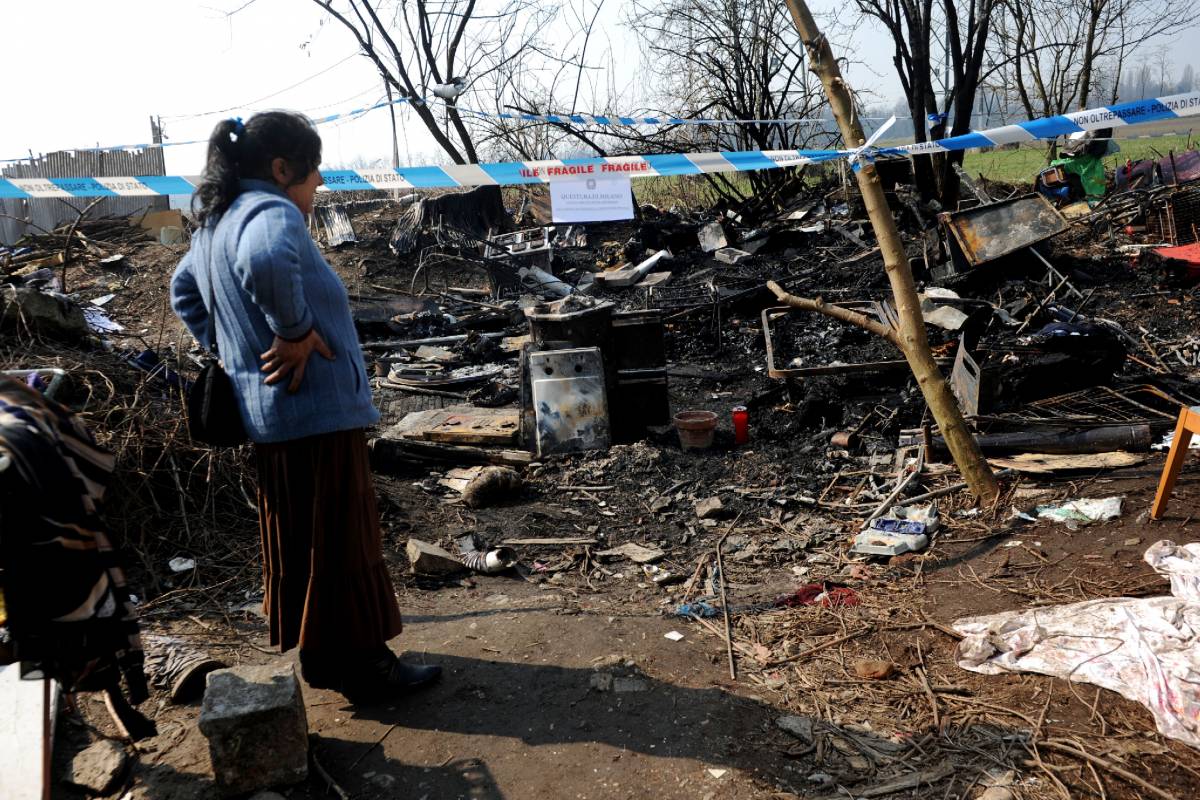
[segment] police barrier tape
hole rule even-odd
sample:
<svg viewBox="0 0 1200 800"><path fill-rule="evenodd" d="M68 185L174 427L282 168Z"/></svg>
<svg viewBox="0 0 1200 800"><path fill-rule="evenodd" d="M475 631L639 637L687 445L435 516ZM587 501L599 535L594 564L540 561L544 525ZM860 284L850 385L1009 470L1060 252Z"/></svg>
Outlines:
<svg viewBox="0 0 1200 800"><path fill-rule="evenodd" d="M395 168L391 170L322 170L322 175L331 190L456 188L486 185L538 184L558 180L594 177L642 177L749 171L798 166L846 158L866 162L876 157L974 149L1046 139L1107 128L1118 128L1183 117L1200 116L1200 91L1054 116L956 136L932 142L889 147L870 146L848 150L729 151L535 161ZM133 177L0 178L0 199L22 198L179 195L192 193L201 178L176 176L141 176Z"/></svg>

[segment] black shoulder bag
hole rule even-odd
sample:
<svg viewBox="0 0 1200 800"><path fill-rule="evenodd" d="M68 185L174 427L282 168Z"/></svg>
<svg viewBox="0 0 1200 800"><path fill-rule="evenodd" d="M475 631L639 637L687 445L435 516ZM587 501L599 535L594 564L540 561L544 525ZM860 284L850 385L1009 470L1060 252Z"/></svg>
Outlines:
<svg viewBox="0 0 1200 800"><path fill-rule="evenodd" d="M233 383L217 358L216 323L217 308L215 303L214 278L210 261L209 272L208 312L211 334L212 352L206 352L203 365L198 377L191 387L187 398L189 431L192 439L214 446L237 446L245 443L248 439L240 413Z"/></svg>

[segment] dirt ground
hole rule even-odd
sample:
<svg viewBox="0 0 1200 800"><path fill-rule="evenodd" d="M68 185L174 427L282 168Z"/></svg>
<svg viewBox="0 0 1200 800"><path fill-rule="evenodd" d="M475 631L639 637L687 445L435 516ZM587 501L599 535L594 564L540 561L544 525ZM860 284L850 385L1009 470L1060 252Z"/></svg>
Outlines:
<svg viewBox="0 0 1200 800"><path fill-rule="evenodd" d="M966 526L943 535L927 556L872 568L847 581L865 601L856 608L775 610L751 618L756 627L801 626L799 636L817 642L869 620L879 631L786 667L764 669L740 652L741 679L730 681L722 639L694 622L661 614L661 589L623 578L598 588L576 578L534 583L517 577L477 576L445 586L417 586L413 578L397 574L406 632L393 644L410 659L445 667L443 683L388 707L352 708L336 693L305 689L314 758L340 788L354 798L738 798L827 796L828 760L774 723L782 714L806 713L882 747L898 742L938 743L922 681L936 685L943 743L1027 727L1011 714L1000 724L987 718L997 706L1043 720L1049 735L1078 738L1180 798L1194 790L1200 761L1189 749L1158 736L1146 710L1112 693L1035 675L978 676L953 665L954 640L942 630L958 617L1024 606L1031 600L1160 593L1164 585L1140 560L1141 549L1160 537L1195 542L1200 524L1190 519L1200 493L1200 478L1184 477L1168 518L1152 524L1137 521L1150 500L1156 461L1140 474L1091 482L1089 488L1125 495L1128 511L1117 523L1072 531L1040 524L986 537ZM196 727L197 706L173 707L160 699L156 712L160 736L138 744L129 800L215 797L206 742ZM270 662L263 620L250 610L235 619L236 639L207 612L170 623L171 632L211 644L233 662ZM787 559L768 569L731 569L730 604L735 605L795 584L794 563ZM858 680L850 666L856 659L886 654L900 669L887 681ZM976 796L989 759L979 756L975 768L936 790L941 797ZM887 763L855 765L852 760L831 777L861 791ZM1099 796L1093 775L1085 768L1057 773L1073 796ZM90 737L70 716L64 716L59 761ZM290 798L334 797L320 775L285 793ZM103 731L108 723L101 703L93 698L81 704L82 719ZM1138 789L1102 776L1108 797L1142 797ZM1041 797L1045 784L1029 774L1016 780L1022 796ZM678 643L664 637L671 630L684 633ZM57 797L79 796L60 787Z"/></svg>
<svg viewBox="0 0 1200 800"><path fill-rule="evenodd" d="M891 458L899 425L868 431L862 452L840 453L827 447L830 430L848 426L878 405L920 413L919 395L903 376L810 379L788 386L765 377L758 295L710 320L680 319L668 327L672 409L709 408L722 419L714 449L684 453L671 430L606 451L556 458L526 469L523 490L492 507L468 510L423 467L377 478L387 555L405 618L405 633L392 644L408 658L445 667L442 683L387 707L354 709L333 693L305 689L313 760L307 783L278 790L292 800L324 798L703 798L916 797L1061 798L1193 797L1200 786L1200 753L1158 734L1148 711L1112 692L1032 674L978 675L957 667L952 622L964 616L1101 597L1162 595L1168 586L1141 558L1157 540L1200 541L1200 473L1185 471L1164 521L1146 519L1163 458L1157 453L1131 469L1009 479L997 508L976 510L965 491L938 500L944 525L925 553L870 561L847 559L847 542L873 503L870 486L854 506L826 493L873 455ZM4 366L36 355L81 364L83 416L122 452L131 486L120 487L114 526L129 550L146 630L182 637L232 664L295 660L270 652L260 602L252 474L245 455L189 449L171 409L178 400L105 352L72 352L40 343L30 350L4 349ZM176 706L158 693L142 708L159 723L159 736L128 747L133 764L112 798L217 798L197 704ZM188 345L165 305L166 277L182 250L145 244L121 273L90 264L78 272L86 291L118 293L107 310L130 329L128 341L178 356ZM410 536L452 547L456 536L470 530L487 539L583 536L596 544L521 546L520 573L437 581L411 576L403 549ZM1096 278L1094 307L1177 338L1193 321L1192 296L1133 273ZM1010 511L1057 499L1124 496L1120 519L1084 527L1013 521ZM737 676L731 679L721 617L700 620L675 615L678 604L697 598L721 537ZM88 742L113 732L101 702L85 696L60 718L56 773ZM331 255L353 293L410 285L411 273L378 274L386 257L352 248ZM857 264L835 271L794 268L797 290L843 290L881 297L878 266ZM629 542L663 549L659 567L691 581L656 585L634 563L595 555L605 547ZM831 354L878 345L819 319L798 338ZM810 584L847 591L854 602L788 606L777 599ZM445 404L380 388L386 424L409 410ZM727 414L739 402L752 406L751 443L735 448ZM938 489L957 475L934 466L912 492ZM725 507L718 519L698 519L695 502L717 495ZM181 553L198 559L195 571L174 577L165 560ZM859 668L870 659L891 665L884 678L863 677ZM76 800L77 790L56 784L55 797ZM136 395L142 405L111 400Z"/></svg>

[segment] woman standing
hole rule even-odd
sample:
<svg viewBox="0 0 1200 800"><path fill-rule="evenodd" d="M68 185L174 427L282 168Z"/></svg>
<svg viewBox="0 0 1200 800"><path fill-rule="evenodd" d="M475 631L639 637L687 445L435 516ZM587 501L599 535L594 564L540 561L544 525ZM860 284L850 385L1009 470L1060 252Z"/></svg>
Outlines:
<svg viewBox="0 0 1200 800"><path fill-rule="evenodd" d="M254 444L259 483L258 501L266 606L272 643L285 651L299 645L302 676L313 687L335 689L355 703L377 702L437 680L441 667L403 664L384 643L401 632L401 616L381 552L381 536L364 429L378 421L345 288L314 245L305 223L320 184L321 139L306 117L286 112L257 113L245 125L238 119L219 122L210 139L205 172L193 202L198 229L172 280L172 305L178 316L203 346L218 353L232 381L247 434Z"/></svg>

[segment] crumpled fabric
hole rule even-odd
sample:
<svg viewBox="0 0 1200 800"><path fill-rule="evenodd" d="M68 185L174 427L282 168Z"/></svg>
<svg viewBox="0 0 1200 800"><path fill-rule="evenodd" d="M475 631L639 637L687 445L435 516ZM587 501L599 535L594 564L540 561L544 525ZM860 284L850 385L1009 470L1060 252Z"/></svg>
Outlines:
<svg viewBox="0 0 1200 800"><path fill-rule="evenodd" d="M958 666L976 673L1035 672L1110 689L1150 709L1160 733L1200 749L1200 542L1181 546L1164 539L1148 547L1144 560L1170 581L1171 595L1149 598L1107 598L1053 607L1044 607L959 619L952 627L964 636L957 649Z"/></svg>
<svg viewBox="0 0 1200 800"><path fill-rule="evenodd" d="M804 584L788 594L777 597L774 601L775 607L794 607L820 604L824 607L838 607L859 605L860 599L855 591L847 587L829 582Z"/></svg>

